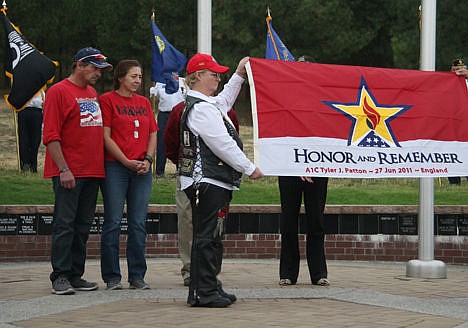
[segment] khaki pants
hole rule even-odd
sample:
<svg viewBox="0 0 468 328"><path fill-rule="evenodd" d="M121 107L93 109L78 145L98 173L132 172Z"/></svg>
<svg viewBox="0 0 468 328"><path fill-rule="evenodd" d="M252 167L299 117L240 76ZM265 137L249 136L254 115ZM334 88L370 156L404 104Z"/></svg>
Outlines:
<svg viewBox="0 0 468 328"><path fill-rule="evenodd" d="M181 274L184 280L185 279L190 277L190 269L191 251L193 235L192 216L192 212L191 205L190 201L185 192L180 190L179 186L177 186L176 194L175 194L177 217L178 215L178 243L179 253L182 263ZM177 178L177 182L179 185L179 181Z"/></svg>

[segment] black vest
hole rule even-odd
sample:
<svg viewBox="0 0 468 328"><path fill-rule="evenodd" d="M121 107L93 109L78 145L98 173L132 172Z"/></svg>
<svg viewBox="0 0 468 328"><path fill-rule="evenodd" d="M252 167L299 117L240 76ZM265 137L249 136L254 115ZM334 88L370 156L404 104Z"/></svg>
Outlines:
<svg viewBox="0 0 468 328"><path fill-rule="evenodd" d="M180 149L179 174L183 176L192 177L196 162L197 156L197 140L199 141L200 149L200 154L202 169L202 177L211 178L217 180L239 187L240 185L242 173L236 171L230 166L218 158L208 147L205 143L202 138L195 136L190 130L187 125L187 118L194 105L205 100L190 96L186 96L185 104L180 123L180 139L181 145ZM241 150L243 149L243 144L236 130L226 119L223 114L223 121L229 135L234 139Z"/></svg>

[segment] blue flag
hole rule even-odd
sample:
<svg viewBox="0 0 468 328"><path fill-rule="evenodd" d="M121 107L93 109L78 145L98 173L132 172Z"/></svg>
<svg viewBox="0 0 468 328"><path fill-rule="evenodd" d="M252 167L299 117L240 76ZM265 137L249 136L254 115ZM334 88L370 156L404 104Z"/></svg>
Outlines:
<svg viewBox="0 0 468 328"><path fill-rule="evenodd" d="M172 77L172 73L179 73L184 69L187 61L186 57L169 43L156 25L153 19L151 19L152 33L152 57L151 80L155 82L165 83L166 93L171 94L176 92L179 87L179 83Z"/></svg>
<svg viewBox="0 0 468 328"><path fill-rule="evenodd" d="M270 15L266 18L267 28L266 51L265 58L268 59L280 60L289 61L295 61L293 56L281 40L273 28L271 22L272 19Z"/></svg>

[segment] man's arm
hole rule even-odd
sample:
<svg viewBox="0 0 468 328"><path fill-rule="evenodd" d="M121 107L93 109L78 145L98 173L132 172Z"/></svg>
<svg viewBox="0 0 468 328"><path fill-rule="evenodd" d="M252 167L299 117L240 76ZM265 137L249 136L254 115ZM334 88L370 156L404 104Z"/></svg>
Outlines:
<svg viewBox="0 0 468 328"><path fill-rule="evenodd" d="M63 154L60 142L56 140L48 143L47 148L48 151L58 168L60 173L60 182L63 188L72 189L76 186L76 182L73 174L70 170Z"/></svg>

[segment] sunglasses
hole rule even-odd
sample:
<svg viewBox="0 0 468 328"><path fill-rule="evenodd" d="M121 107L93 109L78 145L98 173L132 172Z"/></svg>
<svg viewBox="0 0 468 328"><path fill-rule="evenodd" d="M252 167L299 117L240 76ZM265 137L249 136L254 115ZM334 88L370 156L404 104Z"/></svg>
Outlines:
<svg viewBox="0 0 468 328"><path fill-rule="evenodd" d="M88 55L77 60L78 61L88 61L92 59L97 61L98 62L106 62L107 57L101 54L91 54L93 55ZM89 60L86 60L87 59Z"/></svg>
<svg viewBox="0 0 468 328"><path fill-rule="evenodd" d="M202 72L206 73L210 74L209 75L218 79L221 79L221 74L219 73L217 73L207 70Z"/></svg>

